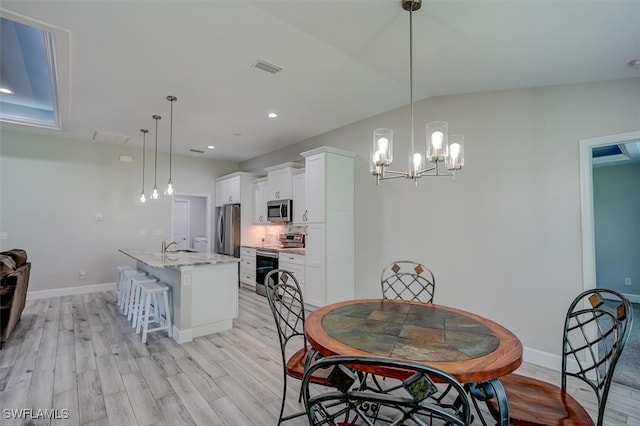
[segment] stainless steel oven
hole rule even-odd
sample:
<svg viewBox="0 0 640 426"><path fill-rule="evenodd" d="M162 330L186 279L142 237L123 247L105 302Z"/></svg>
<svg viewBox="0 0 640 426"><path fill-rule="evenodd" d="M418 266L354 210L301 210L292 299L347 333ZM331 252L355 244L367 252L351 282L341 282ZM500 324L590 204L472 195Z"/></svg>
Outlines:
<svg viewBox="0 0 640 426"><path fill-rule="evenodd" d="M256 249L256 293L266 297L265 276L272 270L278 268L278 250L260 249ZM275 281L272 276L272 284L275 285Z"/></svg>

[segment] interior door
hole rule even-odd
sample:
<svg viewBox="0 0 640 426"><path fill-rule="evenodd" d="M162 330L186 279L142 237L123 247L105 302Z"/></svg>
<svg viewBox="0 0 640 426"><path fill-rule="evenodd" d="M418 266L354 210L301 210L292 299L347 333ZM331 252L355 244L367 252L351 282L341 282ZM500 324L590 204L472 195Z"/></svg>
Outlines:
<svg viewBox="0 0 640 426"><path fill-rule="evenodd" d="M189 228L190 206L189 200L174 200L173 205L173 237L172 241L176 241L176 249L185 249L189 248Z"/></svg>

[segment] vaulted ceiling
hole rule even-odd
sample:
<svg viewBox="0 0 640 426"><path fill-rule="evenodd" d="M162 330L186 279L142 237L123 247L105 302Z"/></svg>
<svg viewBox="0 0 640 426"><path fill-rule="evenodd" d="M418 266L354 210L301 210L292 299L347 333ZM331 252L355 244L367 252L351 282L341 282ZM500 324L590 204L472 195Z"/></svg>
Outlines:
<svg viewBox="0 0 640 426"><path fill-rule="evenodd" d="M142 146L139 128L149 128L153 137L153 114L160 114L160 150L168 150L169 103L166 95L178 96L174 108L174 153L241 161L409 103L409 19L399 0L360 0L96 1L2 1L3 9L57 27L68 36L68 54L57 54L68 76L61 76L60 97L64 106L62 131L40 130L91 143L95 131L128 136L127 146ZM640 57L640 1L513 0L509 1L462 0L424 1L421 10L414 13L414 100L440 95L640 77L640 70L627 65L630 60ZM278 74L271 74L251 66L261 59L283 68ZM276 120L267 118L267 112L278 112ZM205 154L193 154L189 149L203 150Z"/></svg>

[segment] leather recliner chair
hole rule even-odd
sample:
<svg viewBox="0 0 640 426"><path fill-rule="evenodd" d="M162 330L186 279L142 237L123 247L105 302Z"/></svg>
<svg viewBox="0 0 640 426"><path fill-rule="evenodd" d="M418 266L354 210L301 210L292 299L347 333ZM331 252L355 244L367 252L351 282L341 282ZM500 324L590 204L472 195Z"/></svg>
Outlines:
<svg viewBox="0 0 640 426"><path fill-rule="evenodd" d="M0 253L0 349L19 321L25 305L31 265L27 260L27 255L25 250L19 249L14 249Z"/></svg>

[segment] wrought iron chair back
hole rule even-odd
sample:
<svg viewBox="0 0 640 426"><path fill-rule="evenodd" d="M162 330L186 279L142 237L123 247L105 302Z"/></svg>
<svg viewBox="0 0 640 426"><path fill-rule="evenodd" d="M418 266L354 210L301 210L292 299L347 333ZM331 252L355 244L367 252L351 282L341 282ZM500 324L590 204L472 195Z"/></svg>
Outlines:
<svg viewBox="0 0 640 426"><path fill-rule="evenodd" d="M398 299L422 302L423 303L432 303L435 290L435 279L433 273L425 266L419 263L412 261L402 260L404 261L396 261L386 266L381 273L381 285L383 298L390 299Z"/></svg>
<svg viewBox="0 0 640 426"><path fill-rule="evenodd" d="M305 373L302 384L302 393L310 425L396 424L401 425L415 424L420 425L430 424L469 425L472 421L468 394L457 380L447 373L424 364L390 358L355 356L330 356L314 362ZM406 372L406 379L400 380L390 378L372 388L365 380L370 376L361 372L379 369L400 369ZM318 369L329 369L328 378L335 389L311 395L310 378Z"/></svg>
<svg viewBox="0 0 640 426"><path fill-rule="evenodd" d="M313 351L307 351L307 342L304 332L305 311L302 293L298 282L292 272L282 269L273 269L265 276L266 296L276 324L281 352L283 369L283 394L278 424L287 420L304 415L306 412L299 412L287 416L283 416L287 387L287 376L293 376L294 364L300 364L296 361L291 364L291 360L298 355L303 358L305 365L310 361ZM303 347L287 361L287 345L294 337L302 337ZM299 365L300 374L297 378L301 378L303 367Z"/></svg>
<svg viewBox="0 0 640 426"><path fill-rule="evenodd" d="M568 310L565 321L563 340L562 390L566 391L567 377L575 377L583 381L591 387L597 395L598 403L598 425L602 424L608 394L615 367L630 333L633 321L633 309L629 301L618 292L606 289L594 289L583 292L573 301ZM609 307L605 299L613 301L614 307Z"/></svg>

